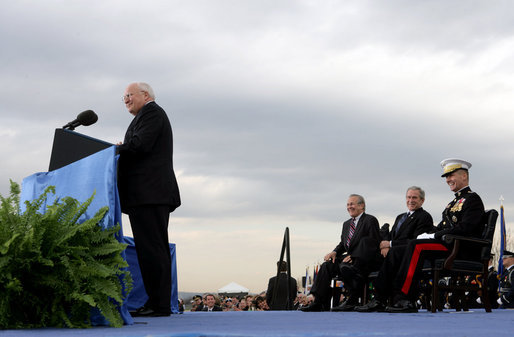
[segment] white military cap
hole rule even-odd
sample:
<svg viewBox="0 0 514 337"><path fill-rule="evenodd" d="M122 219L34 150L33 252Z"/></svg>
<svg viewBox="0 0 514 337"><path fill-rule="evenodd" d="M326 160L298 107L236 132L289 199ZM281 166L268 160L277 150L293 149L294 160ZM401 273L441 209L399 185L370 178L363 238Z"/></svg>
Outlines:
<svg viewBox="0 0 514 337"><path fill-rule="evenodd" d="M453 172L458 171L456 170L462 169L469 170L467 169L471 168L472 164L466 161L460 159L452 158L448 158L450 159L445 159L440 163L443 169L443 173L441 177L445 177Z"/></svg>

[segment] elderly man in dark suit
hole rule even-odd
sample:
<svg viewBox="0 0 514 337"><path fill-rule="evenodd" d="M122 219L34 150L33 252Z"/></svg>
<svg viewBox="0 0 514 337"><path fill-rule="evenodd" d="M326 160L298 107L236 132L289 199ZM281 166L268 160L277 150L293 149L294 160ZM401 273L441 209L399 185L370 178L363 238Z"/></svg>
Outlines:
<svg viewBox="0 0 514 337"><path fill-rule="evenodd" d="M406 198L407 212L401 214L397 216L391 231L387 233L380 244L381 253L385 258L377 277L373 282L374 286L375 296L373 300L364 305L356 307L355 311L363 312L384 311L387 297L391 295L393 279L399 268L408 243L419 235L430 231L434 228L432 216L422 208L425 198L425 194L424 190L416 186L412 186L407 189Z"/></svg>
<svg viewBox="0 0 514 337"><path fill-rule="evenodd" d="M294 301L297 295L297 283L295 279L287 275L287 262L283 261L277 262L277 267L279 271L278 282L277 281L277 276L274 276L269 279L268 286L266 293L266 299L269 306L270 310L292 310ZM288 286L288 281L289 283L289 289Z"/></svg>
<svg viewBox="0 0 514 337"><path fill-rule="evenodd" d="M365 213L365 202L363 196L353 194L348 197L347 210L351 218L343 224L341 240L335 249L326 255L310 292L314 297L314 303L300 310L308 312L313 311L326 311L330 309L331 290L330 285L332 278L337 275L343 279L344 285L349 292L347 300L338 306L333 308L332 311L352 311L359 301L364 279L378 264L380 260L379 247L380 237L378 220L373 216Z"/></svg>
<svg viewBox="0 0 514 337"><path fill-rule="evenodd" d="M171 125L165 111L155 103L155 96L151 87L145 83L132 83L126 89L123 100L128 110L134 117L127 130L123 143L118 143L119 158L118 186L122 211L128 214L134 237L135 245L144 285L149 298L145 305L132 314L136 316L169 316L171 312L170 304L171 298L171 260L169 248L168 233L169 216L181 203L178 186L173 168L173 141Z"/></svg>

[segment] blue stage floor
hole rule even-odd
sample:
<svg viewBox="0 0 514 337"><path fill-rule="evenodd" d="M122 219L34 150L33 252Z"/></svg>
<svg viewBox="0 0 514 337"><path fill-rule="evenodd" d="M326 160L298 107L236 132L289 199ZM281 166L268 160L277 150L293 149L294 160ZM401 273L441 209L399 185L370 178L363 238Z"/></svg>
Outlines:
<svg viewBox="0 0 514 337"><path fill-rule="evenodd" d="M514 336L514 310L494 310L490 314L481 309L468 312L447 311L434 314L424 311L414 314L362 313L325 313L281 312L240 312L186 313L163 318L136 318L136 324L119 328L98 327L90 329L45 329L23 330L0 330L0 336L53 336L117 336L138 337L145 336L160 337L168 336L172 337L179 336L197 337L204 336L299 336L304 337L315 336L455 336Z"/></svg>

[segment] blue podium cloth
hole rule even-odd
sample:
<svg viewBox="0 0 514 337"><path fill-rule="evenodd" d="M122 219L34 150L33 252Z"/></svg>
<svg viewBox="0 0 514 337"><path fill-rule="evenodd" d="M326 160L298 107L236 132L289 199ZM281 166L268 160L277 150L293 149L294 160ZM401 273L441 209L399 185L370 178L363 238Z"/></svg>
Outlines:
<svg viewBox="0 0 514 337"><path fill-rule="evenodd" d="M20 200L22 213L26 208L23 201L31 201L39 197L48 186L55 186L55 195L49 195L45 204L42 205L42 210L53 203L55 199L69 196L83 203L96 192L93 200L85 213L78 221L82 222L94 216L101 207L109 206L108 212L100 224L104 228L109 228L119 223L121 226L121 209L118 194L116 176L117 162L116 147L113 146L56 170L49 172L36 173L25 178L22 183L22 189ZM120 307L120 313L125 324L133 324L134 322L128 311L127 300ZM93 325L107 325L108 323L98 311L91 316ZM123 237L121 228L118 239Z"/></svg>
<svg viewBox="0 0 514 337"><path fill-rule="evenodd" d="M124 243L128 244L126 251L126 258L129 265L129 270L133 279L133 287L127 299L128 309L132 311L137 309L145 304L148 298L147 294L144 287L140 270L133 237L125 237L122 238ZM173 314L179 313L178 296L178 285L176 275L177 275L176 264L176 253L175 244L171 243L169 244L171 256L171 273L172 277L171 294L171 310Z"/></svg>

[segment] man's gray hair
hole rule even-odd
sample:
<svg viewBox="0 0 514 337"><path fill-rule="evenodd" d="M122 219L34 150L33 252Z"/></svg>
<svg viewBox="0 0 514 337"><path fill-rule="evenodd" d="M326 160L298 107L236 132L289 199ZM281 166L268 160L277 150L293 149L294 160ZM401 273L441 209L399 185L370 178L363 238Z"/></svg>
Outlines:
<svg viewBox="0 0 514 337"><path fill-rule="evenodd" d="M142 91L149 93L147 94L153 99L151 100L155 100L155 95L153 90L150 85L144 82L137 82L138 88Z"/></svg>
<svg viewBox="0 0 514 337"><path fill-rule="evenodd" d="M364 206L364 211L365 209L365 202L364 197L360 196L362 195L354 194L350 194L349 198L354 197L356 197L358 199L357 202L359 204L363 204Z"/></svg>
<svg viewBox="0 0 514 337"><path fill-rule="evenodd" d="M420 187L416 186L412 186L408 188L406 193L410 190L419 191L420 198L424 200L425 200L425 191Z"/></svg>

